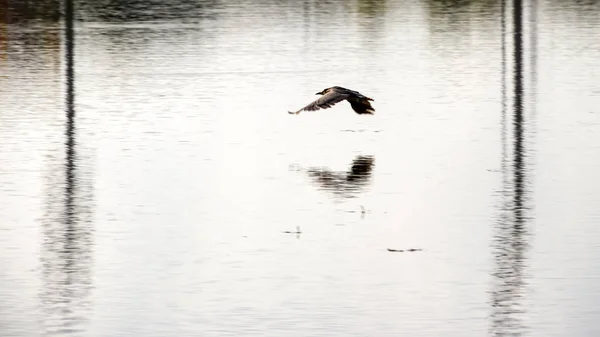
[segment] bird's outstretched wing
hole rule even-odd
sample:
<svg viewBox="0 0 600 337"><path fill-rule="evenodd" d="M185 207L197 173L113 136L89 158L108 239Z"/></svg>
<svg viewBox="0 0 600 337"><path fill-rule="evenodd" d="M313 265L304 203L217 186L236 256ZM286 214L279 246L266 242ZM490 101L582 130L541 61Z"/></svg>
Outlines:
<svg viewBox="0 0 600 337"><path fill-rule="evenodd" d="M331 90L326 94L299 110L295 112L288 112L291 114L298 114L302 111L314 111L322 109L326 109L329 108L335 104L348 98L350 95L345 93L341 93Z"/></svg>

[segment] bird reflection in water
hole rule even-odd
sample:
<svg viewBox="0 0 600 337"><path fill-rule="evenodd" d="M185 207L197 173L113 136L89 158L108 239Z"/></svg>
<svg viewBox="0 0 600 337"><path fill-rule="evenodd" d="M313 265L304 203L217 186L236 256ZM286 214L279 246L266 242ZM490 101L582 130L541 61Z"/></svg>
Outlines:
<svg viewBox="0 0 600 337"><path fill-rule="evenodd" d="M370 183L372 172L374 165L374 156L358 155L352 162L350 169L344 172L339 172L333 171L327 168L315 167L304 170L312 180L315 185L320 189L332 192L335 196L345 198L351 198L362 191L364 187Z"/></svg>

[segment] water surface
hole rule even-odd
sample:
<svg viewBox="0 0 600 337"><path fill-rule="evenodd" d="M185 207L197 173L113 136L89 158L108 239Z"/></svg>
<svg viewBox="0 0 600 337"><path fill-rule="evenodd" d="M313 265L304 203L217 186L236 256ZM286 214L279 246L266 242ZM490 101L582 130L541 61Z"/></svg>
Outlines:
<svg viewBox="0 0 600 337"><path fill-rule="evenodd" d="M600 245L599 214L600 126L600 46L598 39L600 8L594 1L571 4L549 0L531 1L516 10L512 2L370 1L232 2L179 0L166 5L156 1L106 2L74 2L74 11L56 1L43 1L35 8L0 3L0 330L2 336L416 336L595 336L600 334ZM317 97L313 94L333 84L351 88L374 98L375 116L356 116L345 101L326 111L287 115ZM416 252L390 252L386 249L424 249Z"/></svg>

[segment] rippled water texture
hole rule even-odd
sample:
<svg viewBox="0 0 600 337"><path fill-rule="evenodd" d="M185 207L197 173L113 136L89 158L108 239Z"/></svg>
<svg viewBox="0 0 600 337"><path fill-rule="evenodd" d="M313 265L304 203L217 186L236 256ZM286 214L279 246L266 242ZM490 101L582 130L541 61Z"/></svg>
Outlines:
<svg viewBox="0 0 600 337"><path fill-rule="evenodd" d="M0 336L485 336L600 336L600 132L600 5L599 1L389 1L189 1L28 1L0 0ZM315 93L333 85L354 89L374 99L375 116L356 115L345 101L328 110L288 115L316 98Z"/></svg>

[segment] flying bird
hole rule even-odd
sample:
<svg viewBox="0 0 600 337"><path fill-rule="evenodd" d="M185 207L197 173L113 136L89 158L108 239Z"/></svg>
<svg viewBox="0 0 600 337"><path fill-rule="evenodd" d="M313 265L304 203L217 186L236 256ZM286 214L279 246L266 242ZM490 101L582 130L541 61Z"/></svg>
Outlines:
<svg viewBox="0 0 600 337"><path fill-rule="evenodd" d="M296 112L288 112L291 114L298 114L303 111L313 111L330 108L335 104L344 100L347 100L350 104L353 110L358 114L374 114L375 110L371 105L369 101L373 101L373 99L367 97L356 91L337 86L327 88L315 94L323 96L309 104Z"/></svg>

